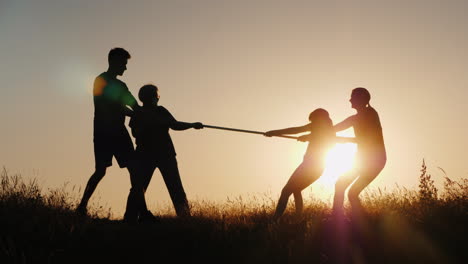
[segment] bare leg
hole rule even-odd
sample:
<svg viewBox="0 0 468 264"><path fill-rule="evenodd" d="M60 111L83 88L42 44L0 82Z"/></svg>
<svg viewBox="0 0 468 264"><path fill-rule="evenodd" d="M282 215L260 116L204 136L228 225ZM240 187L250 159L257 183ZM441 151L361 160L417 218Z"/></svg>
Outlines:
<svg viewBox="0 0 468 264"><path fill-rule="evenodd" d="M353 181L359 176L356 170L353 170L344 175L342 175L336 183L335 186L335 190L333 208L333 212L339 214L343 214L344 194L346 190Z"/></svg>
<svg viewBox="0 0 468 264"><path fill-rule="evenodd" d="M79 205L77 209L77 211L81 213L86 214L86 211L87 205L98 184L102 179L104 176L106 172L106 167L101 167L103 168L97 168L88 181L87 185L84 191L83 196Z"/></svg>
<svg viewBox="0 0 468 264"><path fill-rule="evenodd" d="M292 193L292 192L288 186L285 186L282 191L277 205L275 213L273 218L276 219L280 218L283 214L286 208L289 197Z"/></svg>
<svg viewBox="0 0 468 264"><path fill-rule="evenodd" d="M303 200L302 196L301 191L298 191L294 192L294 197L296 213L297 216L301 216L303 211Z"/></svg>
<svg viewBox="0 0 468 264"><path fill-rule="evenodd" d="M290 195L294 193L296 206L296 212L302 212L303 206L302 196L300 192L319 178L322 172L313 168L308 168L302 163L294 172L283 189L282 190L273 218L276 219L280 218L283 214L286 208L288 200ZM299 195L296 194L299 193Z"/></svg>
<svg viewBox="0 0 468 264"><path fill-rule="evenodd" d="M348 198L353 209L356 213L361 213L363 210L363 208L359 198L359 195L365 187L367 187L378 175L382 169L378 168L379 169L368 169L363 171L358 179L353 183L348 192Z"/></svg>

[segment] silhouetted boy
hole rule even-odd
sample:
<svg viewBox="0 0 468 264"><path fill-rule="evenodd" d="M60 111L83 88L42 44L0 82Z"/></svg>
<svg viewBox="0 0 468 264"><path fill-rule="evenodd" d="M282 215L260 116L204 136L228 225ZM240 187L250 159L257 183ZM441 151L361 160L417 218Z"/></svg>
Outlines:
<svg viewBox="0 0 468 264"><path fill-rule="evenodd" d="M146 191L155 169L159 168L178 216L190 216L190 209L181 180L178 168L175 149L169 133L169 129L178 130L184 130L192 128L199 129L203 128L203 124L198 122L192 123L178 122L164 106L158 106L159 96L157 87L153 85L144 85L139 91L138 97L143 104L142 108L131 118L130 125L132 133L136 140L136 156L138 160L138 178L143 181L143 190ZM145 203L140 209L140 214L144 214L147 210Z"/></svg>
<svg viewBox="0 0 468 264"><path fill-rule="evenodd" d="M133 112L127 106L133 109L138 106L136 100L130 92L126 84L116 77L121 76L127 68L126 65L131 56L124 48L113 48L108 55L108 60L109 66L107 71L101 74L95 79L93 92L94 100L94 127L93 131L94 143L95 165L95 171L90 178L84 191L82 199L77 209L78 214L87 214L87 205L89 200L101 179L103 178L106 172L106 168L112 165L112 158L115 157L120 167L123 168L127 167L132 178L134 167L134 150L133 143L124 123L126 116L131 116Z"/></svg>

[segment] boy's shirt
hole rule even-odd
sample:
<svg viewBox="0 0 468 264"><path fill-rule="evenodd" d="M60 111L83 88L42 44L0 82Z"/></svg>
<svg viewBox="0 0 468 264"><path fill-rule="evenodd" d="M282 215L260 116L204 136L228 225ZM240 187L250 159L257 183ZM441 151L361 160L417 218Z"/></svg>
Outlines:
<svg viewBox="0 0 468 264"><path fill-rule="evenodd" d="M149 158L164 158L176 155L175 149L169 133L170 124L177 121L167 109L161 106L155 106L149 108L143 107L134 112L134 116L131 118L129 126L131 127L133 136L135 137L138 152L142 153Z"/></svg>
<svg viewBox="0 0 468 264"><path fill-rule="evenodd" d="M125 127L125 114L124 109L127 105L131 106L136 104L136 100L130 92L126 84L118 79L109 77L107 72L104 72L95 79L93 91L94 101L94 124L95 130L102 131L100 130L111 131L117 128Z"/></svg>

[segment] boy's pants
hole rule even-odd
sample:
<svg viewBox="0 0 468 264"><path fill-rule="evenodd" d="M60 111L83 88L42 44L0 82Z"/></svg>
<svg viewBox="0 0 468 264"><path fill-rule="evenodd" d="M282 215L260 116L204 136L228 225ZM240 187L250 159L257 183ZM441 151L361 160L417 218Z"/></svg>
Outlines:
<svg viewBox="0 0 468 264"><path fill-rule="evenodd" d="M176 212L177 216L190 216L190 210L188 202L181 180L178 168L176 157L172 156L162 159L155 160L139 156L137 164L137 173L134 187L137 184L143 188L143 192L146 191L156 168L159 168L167 188ZM146 212L147 210L146 202L141 204L141 203L137 206L140 214ZM133 195L131 190L129 197Z"/></svg>

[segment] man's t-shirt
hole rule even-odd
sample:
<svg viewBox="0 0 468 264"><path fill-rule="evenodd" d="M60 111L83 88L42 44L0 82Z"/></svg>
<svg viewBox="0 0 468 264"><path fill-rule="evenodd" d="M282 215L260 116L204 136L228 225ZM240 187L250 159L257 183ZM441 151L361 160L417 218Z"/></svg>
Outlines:
<svg viewBox="0 0 468 264"><path fill-rule="evenodd" d="M137 151L152 158L164 158L176 155L175 149L169 133L170 123L177 122L176 120L167 109L161 106L155 106L153 107L143 107L136 111L129 124L132 129L132 133L136 140Z"/></svg>
<svg viewBox="0 0 468 264"><path fill-rule="evenodd" d="M127 105L132 106L136 104L136 100L130 92L126 84L120 80L110 77L108 73L104 72L95 79L93 92L94 100L94 123L95 131L112 131L120 128L124 126L125 118L125 113L124 109Z"/></svg>

